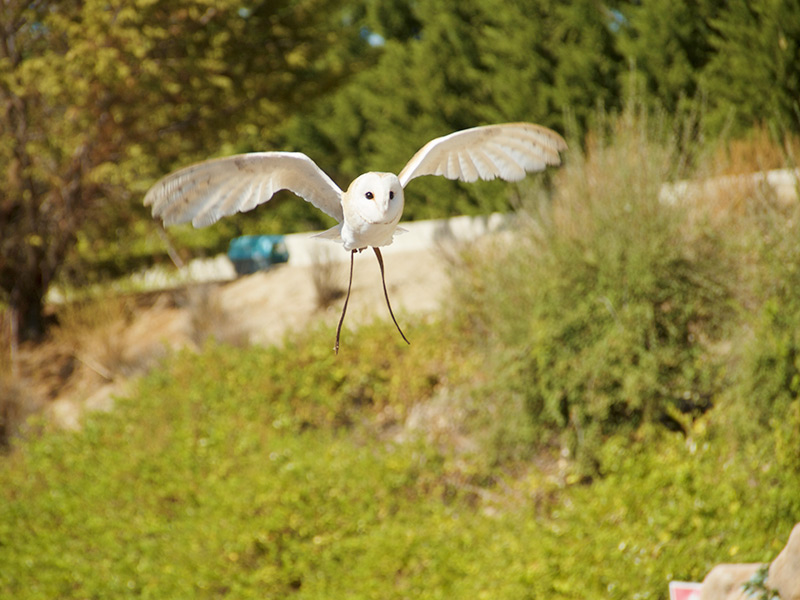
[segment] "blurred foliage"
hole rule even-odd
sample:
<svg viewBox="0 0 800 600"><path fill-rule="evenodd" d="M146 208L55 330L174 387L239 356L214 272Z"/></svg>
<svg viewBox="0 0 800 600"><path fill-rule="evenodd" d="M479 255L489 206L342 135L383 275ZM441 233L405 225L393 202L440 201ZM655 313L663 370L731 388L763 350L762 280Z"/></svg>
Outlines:
<svg viewBox="0 0 800 600"><path fill-rule="evenodd" d="M719 174L741 174L785 168L794 168L800 161L800 134L787 134L775 139L767 124L762 123L755 126L744 136L731 140L724 144L714 144L713 172Z"/></svg>
<svg viewBox="0 0 800 600"><path fill-rule="evenodd" d="M354 26L342 26L341 2L282 0L275 2L211 2L192 0L163 2L143 0L132 2L4 2L0 32L0 128L0 166L7 182L0 193L0 291L20 314L20 333L29 337L41 332L41 303L47 288L65 264L71 265L64 275L81 275L81 257L121 261L144 250L142 242L154 230L140 199L154 178L179 165L222 152L245 150L270 142L269 132L302 99L311 99L333 89L364 58Z"/></svg>
<svg viewBox="0 0 800 600"><path fill-rule="evenodd" d="M622 118L614 119L588 142L585 155L574 149L566 166L555 175L552 195L541 191L538 202L529 208L530 218L509 244L471 259L463 273L455 273L462 315L475 337L492 340L491 353L517 393L525 397L531 419L549 430L562 431L561 442L570 453L576 453L581 471L590 475L599 469L595 454L609 434L622 431L633 433L660 422L676 429L689 430L692 420L707 411L722 383L722 368L709 348L724 335L734 314L731 289L735 283L736 263L727 253L718 232L708 227L689 228L687 209L662 202L658 193L680 163L679 151L666 125L632 104Z"/></svg>
<svg viewBox="0 0 800 600"><path fill-rule="evenodd" d="M708 150L709 136L743 135L756 123L772 142L799 129L797 0L702 2L528 2L408 0L233 2L136 0L131 2L4 2L0 7L0 162L6 183L0 192L0 301L34 310L55 277L86 284L163 256L164 246L140 201L150 183L173 168L211 156L272 148L307 152L342 185L365 169L398 170L423 142L456 129L498 121L532 120L571 134L571 154L552 180L510 186L497 182L464 186L430 177L412 184L407 215L413 218L503 210L524 200L523 225L493 242L473 246L456 264L454 290L442 318L412 328L410 349L385 323L359 328L337 358L330 350L331 330L311 330L271 348L236 348L210 341L200 353L177 353L106 414L89 414L80 432L33 427L0 464L0 595L17 598L155 597L584 598L663 598L670 579L699 579L717 562L767 561L779 551L800 513L800 258L797 244L800 214L756 186L716 201L717 214L658 202L661 183L693 175ZM244 215L200 232L178 227L169 239L185 253L217 252L238 233L283 232L329 225L304 203L282 196L270 210ZM0 384L0 431L5 441L24 390L4 377ZM761 140L770 166L790 164L794 147ZM62 323L78 328L103 316L87 310ZM623 101L634 93L650 113ZM121 353L111 332L108 355ZM707 120L686 120L707 107Z"/></svg>
<svg viewBox="0 0 800 600"><path fill-rule="evenodd" d="M693 102L701 89L704 70L714 54L713 39L715 31L713 21L726 10L726 3L712 0L681 0L665 3L654 0L644 0L640 2L619 2L617 24L619 34L617 38L621 53L631 61L631 72L634 77L641 80L646 100L655 102L680 118L693 111Z"/></svg>
<svg viewBox="0 0 800 600"><path fill-rule="evenodd" d="M711 22L713 33L710 39L714 52L703 74L712 109L709 121L713 131L727 125L739 134L746 131L759 121L768 121L775 136L800 131L800 24L795 17L800 11L799 0L762 0L755 2L743 0L727 0L725 7Z"/></svg>
<svg viewBox="0 0 800 600"><path fill-rule="evenodd" d="M740 337L742 342L736 353L737 383L734 394L725 404L727 410L740 416L739 438L746 440L767 430L774 437L776 457L791 472L800 473L800 453L796 445L800 437L800 299L797 294L800 284L800 249L797 242L800 232L800 205L779 200L769 189L757 186L747 192L744 200L737 203L739 209L730 211L721 225L736 236L742 264L748 264L748 276L741 288L742 301L748 308L747 327ZM800 502L793 500L794 508L800 513Z"/></svg>
<svg viewBox="0 0 800 600"><path fill-rule="evenodd" d="M200 354L180 353L143 380L129 398L118 399L112 413L88 415L80 432L47 431L21 444L0 465L0 593L13 598L158 597L264 597L465 598L501 596L507 598L664 597L670 579L699 580L717 561L767 561L781 548L798 514L791 499L800 497L800 473L785 471L767 435L738 450L724 431L735 424L723 421L708 430L696 426L689 435L666 433L639 444L613 435L597 455L606 476L590 485L568 485L554 469L487 467L475 453L452 461L444 448L409 434L400 417L411 402L425 405L449 387L470 382L476 362L463 367L467 349L451 340L437 348L437 336L453 334L443 322L415 327L413 347L396 344L396 333L382 324L362 329L336 360L327 347L331 330L313 331L280 347L244 350L210 343ZM460 432L480 439L479 429Z"/></svg>
<svg viewBox="0 0 800 600"><path fill-rule="evenodd" d="M437 0L423 3L404 2L420 25L413 36L388 37L376 64L366 69L334 95L319 104L316 111L296 114L285 130L287 147L301 149L311 155L344 186L360 173L370 170L398 172L417 150L434 137L473 126L506 121L531 121L564 130L567 122L579 123L583 132L597 105L617 106L619 99L617 84L619 64L604 10L595 2L570 3L555 1L542 3L472 0L456 3ZM463 185L433 177L415 181L408 189L405 217L415 219L461 214L481 214L510 208L514 188L500 182Z"/></svg>
<svg viewBox="0 0 800 600"><path fill-rule="evenodd" d="M693 208L658 202L658 187L684 164L671 125L630 104L624 116L603 121L582 152L575 152L550 189L529 188L529 203L518 228L468 248L454 264L454 290L440 316L410 324L408 347L386 321L358 328L337 356L330 350L331 328L310 329L269 348L238 348L210 341L198 352L178 352L144 378L110 412L87 414L79 431L57 431L43 422L30 426L0 465L0 595L17 598L155 597L440 598L664 598L670 580L698 580L720 562L767 562L780 551L800 513L800 403L798 396L798 211L756 186ZM76 330L93 316L82 309L71 317Z"/></svg>
<svg viewBox="0 0 800 600"><path fill-rule="evenodd" d="M54 279L77 286L116 276L153 261L167 261L165 238L140 204L143 194L158 176L197 160L244 151L279 149L307 152L343 187L365 170L398 170L427 140L468 126L525 119L556 128L581 146L599 108L613 114L623 109L625 94L637 89L649 107L664 107L676 132L688 116L706 108L710 116L681 142L684 151L704 146L710 135L744 135L755 123L763 123L774 140L799 131L797 0L694 2L547 0L542 2L370 0L352 1L291 0L211 3L206 0L87 2L25 2L17 0L2 4L0 37L0 165L6 181L0 200L0 301L19 310L23 336L41 332L41 300ZM232 218L201 232L176 227L170 242L183 257L223 251L229 239L239 234L288 232L330 227L330 220L285 192L268 209ZM518 204L519 189L496 181L465 186L433 177L412 183L406 216L413 219L506 210Z"/></svg>

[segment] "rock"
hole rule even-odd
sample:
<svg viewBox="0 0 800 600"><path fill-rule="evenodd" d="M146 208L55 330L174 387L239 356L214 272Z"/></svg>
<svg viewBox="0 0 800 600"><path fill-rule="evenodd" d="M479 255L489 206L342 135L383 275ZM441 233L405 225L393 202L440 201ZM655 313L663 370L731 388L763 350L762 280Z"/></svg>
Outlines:
<svg viewBox="0 0 800 600"><path fill-rule="evenodd" d="M780 595L781 600L800 600L800 522L794 527L784 548L773 561L770 566L766 584L768 588L776 590Z"/></svg>
<svg viewBox="0 0 800 600"><path fill-rule="evenodd" d="M743 587L763 565L762 563L749 563L745 564L719 564L708 573L703 582L700 598L702 600L750 600Z"/></svg>
<svg viewBox="0 0 800 600"><path fill-rule="evenodd" d="M713 568L707 575L703 582L700 600L750 600L761 597L758 593L749 596L744 587L764 565L760 563L749 563L747 564L720 564ZM800 600L800 522L794 527L784 548L770 564L764 587L769 591L774 591L778 593L780 600Z"/></svg>

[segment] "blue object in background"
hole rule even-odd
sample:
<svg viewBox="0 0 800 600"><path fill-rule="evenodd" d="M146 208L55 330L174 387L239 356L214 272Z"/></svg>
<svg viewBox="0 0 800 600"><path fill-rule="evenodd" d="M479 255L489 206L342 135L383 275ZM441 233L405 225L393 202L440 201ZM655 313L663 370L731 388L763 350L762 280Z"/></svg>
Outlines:
<svg viewBox="0 0 800 600"><path fill-rule="evenodd" d="M268 268L275 264L288 262L289 255L283 235L252 235L238 237L231 240L228 251L228 257L232 262L238 275L244 275Z"/></svg>

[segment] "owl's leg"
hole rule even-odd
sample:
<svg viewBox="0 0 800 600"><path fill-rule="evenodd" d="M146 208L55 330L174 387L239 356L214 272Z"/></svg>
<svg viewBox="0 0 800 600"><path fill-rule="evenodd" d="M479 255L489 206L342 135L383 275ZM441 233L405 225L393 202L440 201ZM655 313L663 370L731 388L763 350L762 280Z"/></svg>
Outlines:
<svg viewBox="0 0 800 600"><path fill-rule="evenodd" d="M357 251L358 250L354 249L351 251L350 270L348 288L347 293L342 312L337 328L335 345L334 350L336 354L338 354L340 334L348 304L351 291L353 274L354 260L354 256Z"/></svg>
<svg viewBox="0 0 800 600"><path fill-rule="evenodd" d="M384 293L389 311L393 321L399 333L406 343L410 345L409 341L404 334L396 320L391 307L385 281L384 270L384 265L381 253L378 247L372 247L376 255L380 268Z"/></svg>

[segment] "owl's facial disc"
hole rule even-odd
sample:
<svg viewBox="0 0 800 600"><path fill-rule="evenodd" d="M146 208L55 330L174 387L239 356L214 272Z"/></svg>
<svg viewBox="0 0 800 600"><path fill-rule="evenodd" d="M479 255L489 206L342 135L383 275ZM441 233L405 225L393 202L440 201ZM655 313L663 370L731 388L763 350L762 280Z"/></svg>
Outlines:
<svg viewBox="0 0 800 600"><path fill-rule="evenodd" d="M361 218L370 223L377 224L389 223L396 220L402 212L404 202L403 189L398 179L394 174L370 172L362 175L355 179L348 190L348 195L354 204L354 208Z"/></svg>

